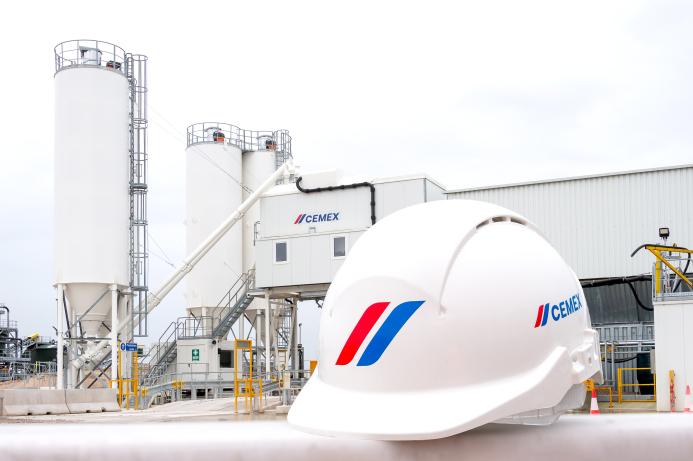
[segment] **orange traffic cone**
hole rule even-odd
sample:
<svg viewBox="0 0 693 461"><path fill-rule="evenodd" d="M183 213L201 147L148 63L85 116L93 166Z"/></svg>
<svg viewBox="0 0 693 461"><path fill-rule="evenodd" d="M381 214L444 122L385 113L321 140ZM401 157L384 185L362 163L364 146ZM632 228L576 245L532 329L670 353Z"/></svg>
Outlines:
<svg viewBox="0 0 693 461"><path fill-rule="evenodd" d="M682 411L689 413L691 412L691 392L690 385L686 385L685 401L684 410Z"/></svg>
<svg viewBox="0 0 693 461"><path fill-rule="evenodd" d="M590 414L595 415L600 414L600 411L598 406L596 389L592 389L592 394L591 403Z"/></svg>

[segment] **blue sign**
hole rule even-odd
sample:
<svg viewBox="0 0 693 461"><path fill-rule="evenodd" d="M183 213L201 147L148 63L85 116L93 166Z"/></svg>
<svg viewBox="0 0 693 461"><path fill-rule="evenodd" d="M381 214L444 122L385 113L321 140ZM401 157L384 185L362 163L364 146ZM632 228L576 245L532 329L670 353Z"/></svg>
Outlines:
<svg viewBox="0 0 693 461"><path fill-rule="evenodd" d="M132 352L138 351L138 347L137 343L121 343L120 347L121 351Z"/></svg>

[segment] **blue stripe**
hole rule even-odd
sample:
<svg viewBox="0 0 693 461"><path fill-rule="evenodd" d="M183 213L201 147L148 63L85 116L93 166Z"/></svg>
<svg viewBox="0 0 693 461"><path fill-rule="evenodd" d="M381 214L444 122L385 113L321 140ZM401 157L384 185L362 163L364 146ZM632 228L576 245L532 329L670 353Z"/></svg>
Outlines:
<svg viewBox="0 0 693 461"><path fill-rule="evenodd" d="M303 215L300 220L298 224L301 224L304 220L306 218L306 214L303 214Z"/></svg>
<svg viewBox="0 0 693 461"><path fill-rule="evenodd" d="M425 301L408 301L397 306L386 319L382 325L372 338L366 349L356 366L368 366L378 361L385 350L404 325Z"/></svg>
<svg viewBox="0 0 693 461"><path fill-rule="evenodd" d="M549 303L545 303L544 308L543 319L541 325L541 326L545 326L547 322L548 318L549 308L550 310L551 304Z"/></svg>

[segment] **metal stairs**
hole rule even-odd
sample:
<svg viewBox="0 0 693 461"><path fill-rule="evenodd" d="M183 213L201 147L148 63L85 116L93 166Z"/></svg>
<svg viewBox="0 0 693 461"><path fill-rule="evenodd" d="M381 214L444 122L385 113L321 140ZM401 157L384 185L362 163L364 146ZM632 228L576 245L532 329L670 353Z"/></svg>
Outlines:
<svg viewBox="0 0 693 461"><path fill-rule="evenodd" d="M244 313L248 306L252 303L253 297L246 292L237 300L231 308L227 310L226 314L215 327L212 333L213 337L225 337L235 323Z"/></svg>
<svg viewBox="0 0 693 461"><path fill-rule="evenodd" d="M222 338L226 336L234 324L244 313L253 300L250 292L254 287L254 268L241 275L222 298L213 310L214 314L210 316L179 318L176 322L172 322L160 337L158 342L140 362L140 370L143 371L142 386L153 386L161 384L164 377L171 364L177 360L177 340L185 338ZM206 326L211 324L211 329Z"/></svg>

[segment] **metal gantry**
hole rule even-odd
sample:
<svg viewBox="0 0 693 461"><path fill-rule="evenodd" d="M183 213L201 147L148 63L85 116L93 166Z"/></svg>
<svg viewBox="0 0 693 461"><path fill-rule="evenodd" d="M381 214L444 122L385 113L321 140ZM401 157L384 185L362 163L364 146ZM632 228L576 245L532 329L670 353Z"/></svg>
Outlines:
<svg viewBox="0 0 693 461"><path fill-rule="evenodd" d="M631 257L638 253L641 249L645 249L651 252L655 256L656 260L653 266L652 277L652 296L654 301L659 301L688 298L693 297L693 275L689 271L693 257L693 250L684 247L652 244L643 244L632 252Z"/></svg>
<svg viewBox="0 0 693 461"><path fill-rule="evenodd" d="M23 365L29 363L29 358L23 356L22 340L19 335L17 321L10 319L10 309L3 304L0 304L0 381L13 379L15 375L23 369Z"/></svg>
<svg viewBox="0 0 693 461"><path fill-rule="evenodd" d="M239 337L232 328L239 321L243 321L246 310L259 292L254 286L254 268L239 277L239 278L211 311L211 315L192 317L182 317L170 324L157 343L152 346L140 363L141 387L147 390L149 396L143 400L145 409L153 399L160 401L168 396L173 400L182 398L183 390L190 392L191 398L195 398L197 390L204 390L205 396L211 391L214 397L222 396L226 392L232 391L233 396L246 398L250 388L225 376L226 371L209 371L209 364L204 370L178 369L184 363L179 361L177 348L180 340L197 339L223 339L232 331L235 344L245 345L250 344L252 350L239 354L233 363L234 372L241 372L241 381L248 378L245 374L252 354L254 381L261 380L262 384L254 383L256 396L279 391L282 386L284 394L303 386L309 375L306 370L301 370L300 360L295 356L299 353L296 312L296 302L289 302L283 298L272 299L271 339L263 338L266 312L259 309L249 331ZM264 364L268 353L273 357L270 371ZM250 341L254 330L256 341ZM291 355L291 363L287 362Z"/></svg>

